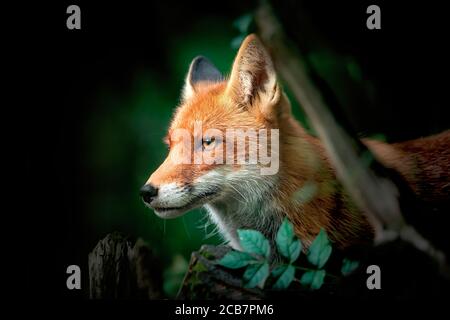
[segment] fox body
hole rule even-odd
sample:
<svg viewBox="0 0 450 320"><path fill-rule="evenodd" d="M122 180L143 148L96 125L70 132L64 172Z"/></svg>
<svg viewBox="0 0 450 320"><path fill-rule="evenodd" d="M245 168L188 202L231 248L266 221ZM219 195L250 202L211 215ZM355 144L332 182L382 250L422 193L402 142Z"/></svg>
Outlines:
<svg viewBox="0 0 450 320"><path fill-rule="evenodd" d="M293 223L296 234L307 248L322 227L338 248L344 249L351 246L369 244L373 239L373 229L362 212L356 207L337 180L334 170L320 141L306 132L291 114L290 103L278 84L271 59L256 36L250 35L244 41L235 59L229 79L224 79L218 70L205 58L199 57L192 62L184 86L181 102L174 115L166 140L170 150L166 159L150 177L141 192L145 203L161 218L175 218L194 208L204 206L222 235L232 247L239 249L237 229L257 229L272 241L283 218L287 217ZM450 184L450 156L449 151L450 133L446 132L437 136L391 145L375 141L364 141L376 156L385 166L396 169L416 194L425 199L441 201L448 200ZM276 173L262 176L260 169L264 166L260 162L243 164L235 163L195 163L195 161L180 163L179 159L188 147L190 160L207 147L216 148L227 145L226 136L221 139L212 139L206 132L212 128L221 133L230 128L245 130L276 129L279 135L279 147L271 154L279 158L279 167ZM200 147L187 146L173 136L176 129L184 129L200 140ZM202 121L201 131L194 129L196 121ZM249 157L249 149L244 152Z"/></svg>

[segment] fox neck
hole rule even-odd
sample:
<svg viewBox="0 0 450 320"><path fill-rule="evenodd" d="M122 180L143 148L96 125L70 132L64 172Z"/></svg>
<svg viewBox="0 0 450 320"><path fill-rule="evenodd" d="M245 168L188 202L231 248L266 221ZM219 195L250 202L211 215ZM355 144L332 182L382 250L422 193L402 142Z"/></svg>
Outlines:
<svg viewBox="0 0 450 320"><path fill-rule="evenodd" d="M281 213L271 200L276 196L273 191L278 184L278 176L264 177L258 180L247 184L242 182L238 183L238 177L235 182L232 177L230 183L234 192L233 196L224 198L205 205L211 220L216 225L222 236L233 248L240 250L239 240L237 232L238 229L251 229L260 231L270 240L272 240L281 222Z"/></svg>
<svg viewBox="0 0 450 320"><path fill-rule="evenodd" d="M267 201L259 203L256 207L251 204L247 204L244 206L226 201L219 201L205 205L212 221L216 225L224 239L228 242L230 246L237 250L241 250L237 229L251 229L260 231L268 238L272 241L277 230L281 222L280 215L276 213L276 208L272 208L270 204Z"/></svg>

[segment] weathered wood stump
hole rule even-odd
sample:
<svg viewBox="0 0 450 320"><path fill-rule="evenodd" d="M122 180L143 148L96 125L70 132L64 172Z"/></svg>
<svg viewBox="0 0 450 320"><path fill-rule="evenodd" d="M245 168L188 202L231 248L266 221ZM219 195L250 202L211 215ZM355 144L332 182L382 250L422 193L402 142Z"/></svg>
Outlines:
<svg viewBox="0 0 450 320"><path fill-rule="evenodd" d="M157 299L162 297L162 269L160 263L149 246L140 238L134 243L131 238L117 232L108 235L98 243L88 257L90 289L90 298L95 299L130 298Z"/></svg>
<svg viewBox="0 0 450 320"><path fill-rule="evenodd" d="M319 298L341 297L363 299L374 298L404 299L422 297L438 297L449 291L450 283L439 272L439 265L426 254L405 241L397 240L370 248L360 258L361 268L349 277L340 276L341 257L335 252L325 268L332 276L328 277L321 289L317 291L312 291L303 287L296 281L285 291L272 290L269 285L265 290L244 288L242 281L243 269L231 270L218 265L217 261L231 249L227 246L204 245L192 254L189 266L176 298L189 300L198 299L263 299L267 298L304 300ZM165 298L162 289L162 269L159 261L149 246L141 240L133 242L131 238L116 232L107 236L99 242L89 256L90 297L94 299L115 299L119 298L144 299L158 299ZM366 267L372 264L378 265L381 270L382 290L368 290L366 283L367 278ZM301 255L299 263L306 267L305 255Z"/></svg>
<svg viewBox="0 0 450 320"><path fill-rule="evenodd" d="M219 246L203 245L199 251L193 252L190 260L189 267L182 285L176 299L260 299L264 298L264 292L258 289L248 289L243 287L241 277L238 272L233 272L233 270L227 270L220 266L218 266L216 261L223 257L231 248L227 246Z"/></svg>

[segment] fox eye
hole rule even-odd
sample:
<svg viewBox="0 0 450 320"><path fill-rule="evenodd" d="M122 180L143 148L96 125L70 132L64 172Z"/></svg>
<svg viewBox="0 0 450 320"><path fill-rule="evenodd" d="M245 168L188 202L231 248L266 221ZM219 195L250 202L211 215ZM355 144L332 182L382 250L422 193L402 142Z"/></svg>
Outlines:
<svg viewBox="0 0 450 320"><path fill-rule="evenodd" d="M202 141L203 148L209 147L213 145L215 141L215 137L204 137Z"/></svg>

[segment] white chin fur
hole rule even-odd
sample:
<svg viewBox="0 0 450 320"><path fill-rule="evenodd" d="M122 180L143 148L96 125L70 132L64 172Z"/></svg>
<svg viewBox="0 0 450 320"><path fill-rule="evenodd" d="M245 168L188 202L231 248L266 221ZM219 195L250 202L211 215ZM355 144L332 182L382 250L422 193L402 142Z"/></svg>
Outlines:
<svg viewBox="0 0 450 320"><path fill-rule="evenodd" d="M165 219L173 219L179 217L183 215L188 211L186 210L178 209L170 210L158 211L154 209L153 209L155 214L159 217Z"/></svg>
<svg viewBox="0 0 450 320"><path fill-rule="evenodd" d="M205 192L205 189L200 186L196 185L197 195L190 190L192 189L185 186L179 186L175 183L160 185L158 197L147 206L154 210L155 214L159 217L165 219L170 219L179 217L191 210L201 206L210 199L198 197L198 192Z"/></svg>

